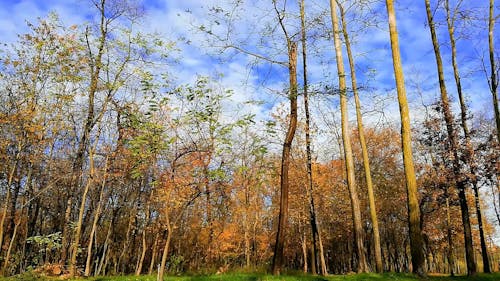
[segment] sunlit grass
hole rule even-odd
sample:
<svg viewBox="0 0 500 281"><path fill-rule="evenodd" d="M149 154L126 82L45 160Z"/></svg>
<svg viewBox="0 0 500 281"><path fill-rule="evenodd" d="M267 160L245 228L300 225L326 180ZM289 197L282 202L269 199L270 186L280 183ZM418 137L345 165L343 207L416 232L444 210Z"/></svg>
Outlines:
<svg viewBox="0 0 500 281"><path fill-rule="evenodd" d="M376 274L372 273L366 274L332 275L326 277L322 276L304 275L301 274L276 276L263 274L241 273L228 273L220 275L204 275L182 276L165 276L163 281L385 281L383 280L406 281L424 280L435 281L459 281L463 280L482 281L493 281L500 280L500 273L486 274L480 274L474 277L461 276L451 277L444 275L437 275L429 274L428 278L422 279L410 274L392 273ZM77 281L156 281L156 276L152 275L143 275L141 276L108 276L84 278L79 278L73 280ZM36 276L31 273L7 278L0 278L0 281L19 281L62 280L59 278L51 278Z"/></svg>

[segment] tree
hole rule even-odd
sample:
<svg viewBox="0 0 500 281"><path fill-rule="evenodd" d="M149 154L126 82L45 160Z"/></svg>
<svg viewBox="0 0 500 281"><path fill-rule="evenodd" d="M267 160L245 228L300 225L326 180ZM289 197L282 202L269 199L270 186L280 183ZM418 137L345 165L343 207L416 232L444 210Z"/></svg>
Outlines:
<svg viewBox="0 0 500 281"><path fill-rule="evenodd" d="M496 125L497 127L497 141L500 142L500 111L498 101L498 73L498 68L496 65L494 43L494 26L495 22L494 7L494 0L489 0L488 35L489 58L490 64L490 76L489 83L491 94L492 94Z"/></svg>
<svg viewBox="0 0 500 281"><path fill-rule="evenodd" d="M321 268L319 272L323 275L327 274L326 266L320 230L317 222L316 211L314 201L314 196L313 179L311 147L310 132L310 120L309 99L307 73L307 54L306 35L305 12L305 5L304 0L300 1L301 32L302 53L303 75L303 92L305 116L306 157L307 159L306 165L307 171L307 183L306 192L309 198L309 204L310 220L312 235L313 254L311 256L312 273L315 274L316 272L317 257L319 256Z"/></svg>
<svg viewBox="0 0 500 281"><path fill-rule="evenodd" d="M371 221L373 226L373 238L375 257L375 264L376 272L382 272L383 270L382 258L380 242L380 237L374 193L370 167L370 163L364 132L360 101L358 93L358 88L356 80L355 64L352 52L345 16L345 11L341 4L336 0L340 10L343 35L349 62L352 89L355 102L356 113L359 136L360 145L362 149L362 154L365 177L368 193L369 204Z"/></svg>
<svg viewBox="0 0 500 281"><path fill-rule="evenodd" d="M489 260L484 235L481 211L479 200L478 183L477 166L473 146L471 142L471 136L468 124L467 125L468 113L468 109L465 101L458 67L455 34L455 23L458 6L451 15L449 0L445 0L446 17L448 33L450 41L452 61L455 82L460 104L461 116L461 128L462 126L465 142L465 149L463 157L466 165L468 165L471 174L467 176L467 180L471 183L474 191L476 208L476 213L478 217L478 222L480 233L480 239L483 262L483 270L486 272L490 272Z"/></svg>
<svg viewBox="0 0 500 281"><path fill-rule="evenodd" d="M454 126L454 119L449 104L449 100L446 88L442 61L437 37L429 0L425 0L427 18L435 54L441 97L441 104L447 131L450 154L453 160L453 167L454 179L459 192L460 203L462 214L462 219L464 231L464 241L466 252L468 275L476 275L476 269L472 241L472 235L467 201L465 191L466 185L461 173L461 167L458 148L457 135Z"/></svg>
<svg viewBox="0 0 500 281"><path fill-rule="evenodd" d="M363 242L364 237L361 219L360 203L359 201L355 179L354 166L354 162L352 152L349 126L348 125L347 93L343 60L342 50L339 31L337 11L337 5L334 0L330 0L331 14L332 24L337 66L339 81L339 87L341 114L342 136L342 140L344 151L344 158L347 176L347 184L349 191L351 202L352 213L354 233L354 244L358 261L357 272L367 272L368 270Z"/></svg>
<svg viewBox="0 0 500 281"><path fill-rule="evenodd" d="M424 246L420 221L420 216L416 178L414 167L412 150L411 137L410 119L405 87L404 78L399 47L399 42L397 30L396 19L393 0L386 0L386 6L388 15L388 19L393 62L401 121L401 140L403 156L403 162L405 173L407 193L408 213L408 218L410 237L410 243L412 264L414 273L420 276L426 276L424 250Z"/></svg>

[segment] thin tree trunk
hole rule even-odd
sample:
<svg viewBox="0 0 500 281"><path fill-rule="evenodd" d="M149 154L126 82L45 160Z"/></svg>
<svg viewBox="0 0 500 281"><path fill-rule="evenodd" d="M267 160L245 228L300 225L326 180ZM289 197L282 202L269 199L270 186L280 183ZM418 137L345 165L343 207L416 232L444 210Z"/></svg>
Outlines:
<svg viewBox="0 0 500 281"><path fill-rule="evenodd" d="M315 265L311 267L313 274L316 274L316 269L318 254L321 255L323 251L319 251L318 246L319 232L317 223L314 199L313 177L312 170L312 154L311 149L310 126L309 98L308 91L307 66L306 26L305 25L305 5L304 0L301 0L300 5L301 27L302 58L303 60L303 92L306 122L305 125L306 149L307 165L307 185L306 192L309 199L310 225L311 224L313 252L310 263ZM321 270L319 274L326 275L326 266L321 265ZM324 256L319 258L324 260Z"/></svg>
<svg viewBox="0 0 500 281"><path fill-rule="evenodd" d="M6 198L5 199L0 222L0 252L1 254L3 243L4 229L4 225L6 220L9 201L10 201L11 191L10 187L11 187L14 177L14 176L20 156L22 146L21 143L18 143L17 151L14 162L9 172L9 174L7 184Z"/></svg>
<svg viewBox="0 0 500 281"><path fill-rule="evenodd" d="M102 273L104 276L103 267L104 265L104 271L106 266L103 264L107 263L107 253L109 241L111 236L112 230L113 221L112 220L108 229L106 237L104 243L103 247L103 251L98 268L96 272L96 275L98 275Z"/></svg>
<svg viewBox="0 0 500 281"><path fill-rule="evenodd" d="M147 248L146 233L147 227L149 223L150 217L150 207L151 197L150 195L147 202L146 211L147 211L146 216L146 220L145 218L146 223L142 231L142 249L138 263L136 269L135 275L138 276L141 274Z"/></svg>
<svg viewBox="0 0 500 281"><path fill-rule="evenodd" d="M150 264L148 272L148 275L151 275L153 271L155 262L155 258L156 258L159 235L159 232L157 232L154 240L152 252Z"/></svg>
<svg viewBox="0 0 500 281"><path fill-rule="evenodd" d="M108 166L109 156L106 156L105 162L104 173L103 179L101 184L98 203L97 204L97 208L95 212L89 239L89 242L87 246L87 254L85 270L84 275L86 276L90 276L91 266L92 250L94 238L97 228L97 224L101 213L102 203L104 195L104 191L106 182Z"/></svg>
<svg viewBox="0 0 500 281"><path fill-rule="evenodd" d="M453 171L457 188L464 189L466 188L465 181L461 172L461 167L458 151L457 135L455 130L453 116L449 104L449 100L446 88L442 61L437 37L429 0L425 0L425 2L427 17L436 59L437 68L441 97L441 102L448 135L448 141L450 146L453 163ZM464 229L464 240L466 252L468 275L475 275L476 273L475 259L472 244L472 237L470 227L469 213L464 191L459 192L462 217L462 221Z"/></svg>
<svg viewBox="0 0 500 281"><path fill-rule="evenodd" d="M477 167L475 162L474 151L473 147L472 147L470 134L467 123L467 114L468 110L464 98L462 90L461 81L458 68L456 50L456 43L454 33L454 14L451 18L450 13L449 0L445 0L445 5L447 24L452 54L452 62L457 91L459 97L461 112L461 125L463 129L466 145L466 161L469 166L472 175L471 179L477 202L479 199L479 194L477 191L477 179L476 175L477 171ZM478 216L478 222L480 230L482 255L483 259L483 267L485 272L491 272L490 265L488 258L484 234L482 227L482 220L480 206L476 204L476 209Z"/></svg>
<svg viewBox="0 0 500 281"><path fill-rule="evenodd" d="M282 269L284 256L284 240L287 227L288 213L289 173L291 146L295 134L297 123L297 80L296 76L297 54L297 44L294 42L288 41L289 74L290 84L289 94L290 108L289 124L283 147L281 166L280 187L280 206L278 222L278 227L274 252L272 263L272 273L275 275L279 275Z"/></svg>
<svg viewBox="0 0 500 281"><path fill-rule="evenodd" d="M494 0L489 0L489 23L488 34L489 56L491 73L490 80L490 90L492 94L496 125L497 127L497 140L500 144L500 113L499 109L497 89L498 89L498 81L496 65L495 57L494 40L494 26L495 22L494 7Z"/></svg>
<svg viewBox="0 0 500 281"><path fill-rule="evenodd" d="M307 274L308 272L308 267L307 250L307 244L306 237L306 233L305 230L302 236L302 246L303 264L303 272Z"/></svg>
<svg viewBox="0 0 500 281"><path fill-rule="evenodd" d="M75 232L71 249L71 254L69 271L70 277L75 277L77 268L76 263L80 239L82 228L83 217L84 215L87 195L90 188L93 183L94 171L94 164L93 153L93 149L89 152L90 168L89 177L86 184L82 195L78 218L76 225Z"/></svg>
<svg viewBox="0 0 500 281"><path fill-rule="evenodd" d="M4 259L4 263L2 269L2 271L3 275L7 274L7 272L9 265L10 257L12 250L17 234L18 227L20 224L22 220L22 211L21 209L21 214L14 226L13 232L9 245L6 255Z"/></svg>
<svg viewBox="0 0 500 281"><path fill-rule="evenodd" d="M347 176L347 181L351 202L351 208L353 220L355 250L358 261L357 272L359 273L368 271L368 267L366 261L363 238L363 229L361 219L360 203L358 197L354 171L354 163L352 153L350 134L348 123L347 92L346 85L345 72L343 62L342 50L339 32L339 25L337 13L337 6L335 0L330 0L332 25L333 25L334 41L339 81L341 115L342 136Z"/></svg>
<svg viewBox="0 0 500 281"><path fill-rule="evenodd" d="M367 147L364 132L360 101L357 89L357 85L354 59L352 53L347 27L344 10L342 6L337 1L341 14L341 19L345 45L348 56L351 78L351 82L355 103L358 129L360 145L362 149L363 164L364 168L368 194L371 220L373 228L373 234L376 272L380 273L383 271L380 238L377 214L370 167Z"/></svg>
<svg viewBox="0 0 500 281"><path fill-rule="evenodd" d="M404 169L406 181L408 208L408 217L410 237L410 243L412 264L414 273L420 276L426 276L423 238L420 223L420 215L418 193L412 153L411 134L410 118L406 93L400 53L396 19L393 0L386 0L386 7L387 9L393 62L399 106L401 118L401 133Z"/></svg>
<svg viewBox="0 0 500 281"><path fill-rule="evenodd" d="M448 242L447 251L447 255L449 271L450 275L453 276L455 275L454 269L455 263L454 255L453 250L454 249L453 244L452 235L451 220L450 213L449 196L447 191L446 193L446 213L447 217L446 221L447 233L447 244Z"/></svg>
<svg viewBox="0 0 500 281"><path fill-rule="evenodd" d="M172 229L173 229L170 224L169 218L167 213L166 219L167 221L167 237L163 251L161 260L160 267L158 270L157 281L163 281L163 279L166 263L168 256L169 248L172 235Z"/></svg>
<svg viewBox="0 0 500 281"><path fill-rule="evenodd" d="M145 230L143 230L142 237L142 248L139 259L138 260L136 268L135 275L138 276L141 274L147 248L146 234Z"/></svg>
<svg viewBox="0 0 500 281"><path fill-rule="evenodd" d="M493 272L491 270L489 258L487 248L482 219L482 215L479 196L479 192L477 184L473 184L473 188L475 199L475 205L479 231L480 235L481 253L482 254L483 270L484 273L489 273Z"/></svg>
<svg viewBox="0 0 500 281"><path fill-rule="evenodd" d="M323 246L321 233L320 229L320 225L317 221L318 237L318 241L319 249L320 253L319 253L321 269L322 269L322 274L326 276L327 274L328 276L328 272L325 259L324 250Z"/></svg>

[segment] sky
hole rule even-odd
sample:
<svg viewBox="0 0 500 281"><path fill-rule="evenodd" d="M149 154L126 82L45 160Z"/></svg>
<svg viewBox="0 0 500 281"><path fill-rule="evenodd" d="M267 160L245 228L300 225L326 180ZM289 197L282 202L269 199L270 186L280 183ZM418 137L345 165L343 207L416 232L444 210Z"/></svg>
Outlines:
<svg viewBox="0 0 500 281"><path fill-rule="evenodd" d="M194 81L197 75L219 76L221 83L235 91L234 100L239 101L258 99L265 102L261 105L248 109L262 119L266 119L270 111L284 101L283 94L274 94L284 91L287 81L286 68L257 61L252 57L228 49L219 57L220 49L214 41L195 29L199 26L204 25L221 34L225 33L224 22L218 27L207 13L209 7L218 7L230 11L228 1L216 0L146 0L142 2L146 15L135 28L143 32L157 32L169 40L176 41L180 51L175 56L179 59L179 63L171 66L169 70L180 84ZM350 29L357 68L358 82L369 90L364 99L367 112L374 110L371 106L374 95L385 101L386 118L391 122L397 120L398 110L395 102L394 83L384 2L372 0L371 8L378 14L368 14L357 7L347 11L351 18L365 19L367 28L355 23ZM430 103L438 98L437 78L434 55L426 22L424 1L399 1L396 6L402 58L406 78L408 95L416 107L423 102ZM46 17L49 12L56 11L65 25L84 24L92 20L95 12L89 0L1 0L0 21L0 38L3 43L15 42L18 35L28 31L26 21L36 22L37 17ZM286 60L283 52L269 52L276 46L283 51L283 37L279 30L267 38L259 32L269 26L276 27L275 14L268 0L244 1L242 8L235 10L235 25L230 39L250 51L280 60ZM481 70L480 57L487 55L486 25L478 28L467 26L466 30L471 30L469 37L458 41L458 54L465 91L473 112L492 116L491 97L485 75ZM309 77L311 84L337 84L332 42L327 38L319 38L309 45ZM456 100L456 92L454 87L449 47L445 29L441 28L440 37L449 91L452 100ZM329 10L328 1L306 1L306 10L311 18ZM484 8L487 1L465 1L468 6L485 18ZM289 15L285 21L292 33L297 30L298 20ZM331 23L327 17L322 19L323 30L331 29ZM288 8L291 13L297 11L297 5L289 0ZM417 108L412 112L414 120L420 118L421 112ZM421 94L414 89L415 84L419 86ZM313 30L308 35L313 36Z"/></svg>
<svg viewBox="0 0 500 281"><path fill-rule="evenodd" d="M224 87L234 90L232 101L226 103L229 114L254 113L257 120L268 120L272 112L287 104L283 92L287 87L287 68L270 64L230 49L221 52L221 44L196 28L202 25L246 50L274 60L287 60L283 50L283 36L276 22L276 16L269 0L242 1L241 8L231 9L229 0L144 0L142 4L146 14L135 27L139 32L156 32L166 39L175 41L179 50L175 55L179 62L168 67L178 84L192 83L198 75L216 76ZM358 82L365 90L361 92L365 121L374 126L381 121L397 124L399 113L397 105L391 55L384 2L375 0L364 0L371 3L370 10L357 7L348 10L349 28L352 37ZM426 20L424 1L402 1L397 1L396 12L403 66L413 121L423 119L423 104L430 104L439 98L435 59ZM38 17L44 18L51 12L56 12L65 25L86 24L95 18L95 12L89 0L0 0L0 43L15 43L18 35L29 31L26 21L35 23ZM465 93L474 116L492 117L492 102L485 74L482 70L481 57L487 58L487 26L485 21L475 21L459 27L458 58ZM308 47L308 75L312 85L337 85L337 80L332 41L324 36L315 37L320 31L310 29L308 34L312 38ZM458 108L451 64L450 49L445 27L441 25L438 32L445 69L445 77L455 112ZM306 9L309 23L314 19L322 32L332 29L328 16L329 1L306 0ZM232 32L228 35L225 22L214 19L209 7L218 7L232 13L234 21L230 27ZM292 14L299 9L294 1L288 1L288 12L285 23L290 34L297 33L299 20ZM467 8L472 10L479 19L487 19L486 1L463 1ZM262 100L261 104L248 104L243 108L237 108L233 105L247 100ZM312 109L317 126L323 126L319 120L328 118L320 116L322 111ZM320 147L329 141L327 137L317 136L316 147ZM338 107L324 100L316 100L318 108L323 106ZM500 34L497 30L495 45L500 47ZM350 120L354 122L355 118L351 104ZM438 13L435 19L442 20L442 14ZM499 14L498 3L495 13ZM353 20L363 20L362 24ZM269 34L262 36L264 30Z"/></svg>

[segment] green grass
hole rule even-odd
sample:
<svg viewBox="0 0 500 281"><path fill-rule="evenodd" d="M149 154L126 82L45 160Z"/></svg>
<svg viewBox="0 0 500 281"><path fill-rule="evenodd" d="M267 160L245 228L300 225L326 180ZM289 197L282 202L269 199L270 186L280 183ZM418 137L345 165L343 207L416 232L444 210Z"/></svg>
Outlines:
<svg viewBox="0 0 500 281"><path fill-rule="evenodd" d="M426 280L433 281L458 281L462 280L483 281L493 281L500 280L500 273L488 274L480 274L475 277L458 276L456 277L430 275L424 279L420 279L413 275L409 274L392 273L376 274L362 274L340 275L332 275L327 277L306 275L296 274L298 275L289 275L275 276L262 274L240 273L227 273L229 274L217 275L176 276L165 276L164 281L383 281L387 280L408 281ZM104 276L102 277L80 278L74 281L156 281L156 276ZM53 281L61 279L55 278L49 278L39 277L32 274L26 274L7 278L0 278L0 281L36 281L49 280Z"/></svg>

